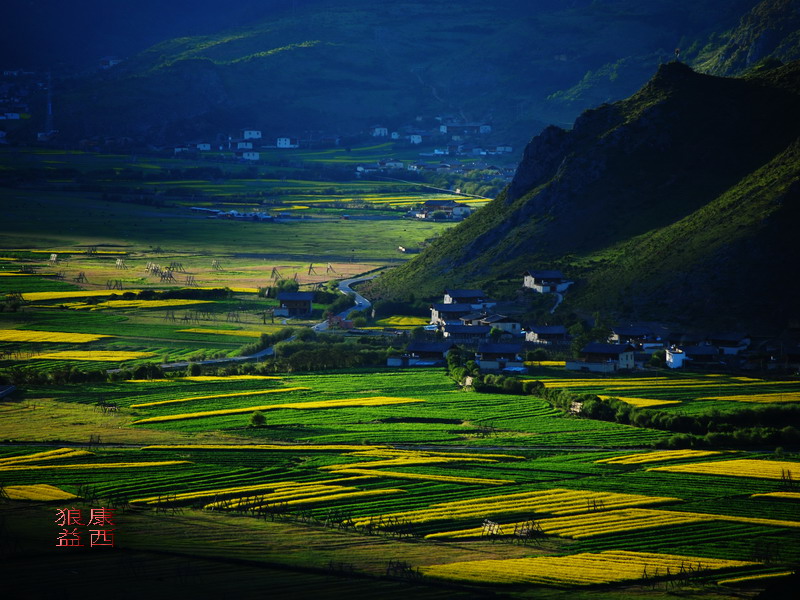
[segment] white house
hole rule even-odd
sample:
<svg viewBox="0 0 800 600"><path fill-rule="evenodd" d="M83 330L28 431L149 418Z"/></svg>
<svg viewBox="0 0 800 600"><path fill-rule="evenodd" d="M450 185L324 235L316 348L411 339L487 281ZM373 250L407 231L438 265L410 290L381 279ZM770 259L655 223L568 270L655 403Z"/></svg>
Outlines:
<svg viewBox="0 0 800 600"><path fill-rule="evenodd" d="M283 137L279 137L276 141L276 146L279 148L299 148L299 140L296 138Z"/></svg>
<svg viewBox="0 0 800 600"><path fill-rule="evenodd" d="M197 143L196 146L197 150L204 151L210 151L211 149L211 144L209 143Z"/></svg>
<svg viewBox="0 0 800 600"><path fill-rule="evenodd" d="M252 150L253 148L253 143L250 141L238 141L236 146L237 150Z"/></svg>
<svg viewBox="0 0 800 600"><path fill-rule="evenodd" d="M669 368L682 368L684 364L686 357L685 353L679 348L676 347L666 348L666 363Z"/></svg>
<svg viewBox="0 0 800 600"><path fill-rule="evenodd" d="M400 139L400 133L396 131L392 131L394 132L391 132L390 137L392 140L396 140Z"/></svg>
<svg viewBox="0 0 800 600"><path fill-rule="evenodd" d="M262 133L260 130L244 129L242 132L243 139L248 140L254 139L259 141L262 137Z"/></svg>
<svg viewBox="0 0 800 600"><path fill-rule="evenodd" d="M408 136L407 137L409 143L414 144L421 144L423 140L422 136L418 134L412 134Z"/></svg>
<svg viewBox="0 0 800 600"><path fill-rule="evenodd" d="M371 128L370 132L373 137L388 137L389 133L388 128L380 126L376 126Z"/></svg>
<svg viewBox="0 0 800 600"><path fill-rule="evenodd" d="M236 155L245 160L251 160L255 161L260 160L260 153L257 151L249 150L245 150L236 154Z"/></svg>
<svg viewBox="0 0 800 600"><path fill-rule="evenodd" d="M574 282L566 280L561 271L555 270L536 270L524 272L523 287L528 288L540 293L563 292Z"/></svg>
<svg viewBox="0 0 800 600"><path fill-rule="evenodd" d="M405 165L402 161L394 159L390 159L382 162L382 166L387 169L405 169Z"/></svg>

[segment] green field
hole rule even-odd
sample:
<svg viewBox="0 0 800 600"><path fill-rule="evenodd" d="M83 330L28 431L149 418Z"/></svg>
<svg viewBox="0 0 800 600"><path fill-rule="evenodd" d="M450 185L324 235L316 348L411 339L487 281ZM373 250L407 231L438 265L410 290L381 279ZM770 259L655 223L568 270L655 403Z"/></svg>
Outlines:
<svg viewBox="0 0 800 600"><path fill-rule="evenodd" d="M654 575L633 577L628 583L653 588L654 598L678 586L691 598L721 580L780 573L800 559L796 500L758 495L791 490L791 484L771 471L799 466L798 457L751 453L653 451L640 449L663 438L665 433L567 416L532 397L468 393L457 390L441 370L372 371L280 376L273 379L161 380L57 386L28 386L25 401L1 405L0 438L79 443L87 429L63 427L67 422L93 415L92 431L105 442L144 440L125 449L94 445L77 453L52 454L53 446L6 447L0 454L0 480L7 491L19 486L48 484L81 496L78 506L113 505L119 513L119 546L131 552L179 552L191 564L223 554L265 567L326 569L330 561L346 563L357 577L378 578L388 562L403 557L409 569L459 563L527 557L561 556L614 551L702 558L708 564L690 576ZM653 467L681 466L755 458L764 471L749 477L658 471ZM268 530L277 535L270 550L224 538L226 517L241 537ZM514 543L515 522L534 522L541 530ZM585 523L614 514L611 533L586 528ZM433 570L414 584L431 593L442 583ZM331 544L312 557L298 547L321 537ZM205 534L165 535L179 524L207 527ZM264 426L249 426L250 407L259 406L267 419ZM100 401L117 403L120 411L102 414L91 408ZM713 561L745 561L737 566L715 567ZM485 518L499 524L500 530L481 528ZM175 418L161 423L143 422L161 415ZM27 433L17 434L21 418L28 422ZM503 589L514 597L523 591L512 585ZM218 416L202 413L244 411Z"/></svg>

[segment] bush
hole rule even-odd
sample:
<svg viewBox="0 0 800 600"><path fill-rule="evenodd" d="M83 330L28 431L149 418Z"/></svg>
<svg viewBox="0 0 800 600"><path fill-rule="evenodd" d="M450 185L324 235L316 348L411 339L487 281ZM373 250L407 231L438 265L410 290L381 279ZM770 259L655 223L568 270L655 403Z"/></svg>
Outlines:
<svg viewBox="0 0 800 600"><path fill-rule="evenodd" d="M263 427L266 423L266 418L261 411L256 411L251 414L250 420L250 427Z"/></svg>

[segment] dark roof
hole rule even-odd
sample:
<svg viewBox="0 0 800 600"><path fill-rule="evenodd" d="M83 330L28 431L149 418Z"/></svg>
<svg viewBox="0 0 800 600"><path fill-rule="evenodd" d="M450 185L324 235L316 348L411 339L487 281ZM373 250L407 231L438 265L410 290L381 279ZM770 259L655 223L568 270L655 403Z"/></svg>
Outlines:
<svg viewBox="0 0 800 600"><path fill-rule="evenodd" d="M482 322L492 323L499 322L519 322L516 320L504 315L494 314L488 315L482 319Z"/></svg>
<svg viewBox="0 0 800 600"><path fill-rule="evenodd" d="M522 344L506 343L501 343L483 342L479 344L478 351L480 353L505 354L520 354L522 351Z"/></svg>
<svg viewBox="0 0 800 600"><path fill-rule="evenodd" d="M566 334L567 331L565 326L561 325L547 326L534 325L529 328L530 332L531 331L538 334Z"/></svg>
<svg viewBox="0 0 800 600"><path fill-rule="evenodd" d="M407 352L439 352L443 353L449 350L453 345L453 343L449 341L439 342L435 342L413 341L406 348Z"/></svg>
<svg viewBox="0 0 800 600"><path fill-rule="evenodd" d="M524 273L538 279L564 279L563 273L559 270L531 270Z"/></svg>
<svg viewBox="0 0 800 600"><path fill-rule="evenodd" d="M445 289L445 294L449 295L455 298L483 298L487 295L481 290L477 289Z"/></svg>
<svg viewBox="0 0 800 600"><path fill-rule="evenodd" d="M726 333L716 333L708 336L708 339L718 342L725 342L738 343L745 339L749 337L746 333L736 332L728 332Z"/></svg>
<svg viewBox="0 0 800 600"><path fill-rule="evenodd" d="M431 307L439 312L460 312L469 313L475 311L470 304L462 303L435 303Z"/></svg>
<svg viewBox="0 0 800 600"><path fill-rule="evenodd" d="M620 354L626 352L633 351L633 348L627 344L613 344L592 342L588 344L580 351L581 353L598 354Z"/></svg>
<svg viewBox="0 0 800 600"><path fill-rule="evenodd" d="M644 326L626 325L613 327L612 331L619 336L633 336L631 337L648 336L653 335L652 330L648 327Z"/></svg>
<svg viewBox="0 0 800 600"><path fill-rule="evenodd" d="M483 318L487 316L487 313L483 311L476 311L463 316L459 318L462 320L478 320Z"/></svg>
<svg viewBox="0 0 800 600"><path fill-rule="evenodd" d="M444 326L444 331L448 333L461 333L477 335L485 335L490 332L491 328L487 326L473 326L452 324Z"/></svg>
<svg viewBox="0 0 800 600"><path fill-rule="evenodd" d="M717 347L713 346L704 345L702 346L692 346L683 348L683 352L687 355L703 356L718 355L719 351Z"/></svg>
<svg viewBox="0 0 800 600"><path fill-rule="evenodd" d="M314 292L279 292L276 298L280 301L305 301L312 302L314 297Z"/></svg>

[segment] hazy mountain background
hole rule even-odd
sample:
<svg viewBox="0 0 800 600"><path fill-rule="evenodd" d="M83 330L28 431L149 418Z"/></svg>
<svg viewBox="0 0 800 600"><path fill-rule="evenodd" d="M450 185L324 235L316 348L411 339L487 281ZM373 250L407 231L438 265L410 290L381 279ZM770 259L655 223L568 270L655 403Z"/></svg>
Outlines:
<svg viewBox="0 0 800 600"><path fill-rule="evenodd" d="M67 3L11 0L1 26L3 65L30 65L40 69L69 65L80 73L58 80L55 91L56 126L64 140L101 135L123 135L158 143L176 143L185 138L209 137L231 129L254 126L277 136L315 130L348 135L378 123L394 128L407 124L430 125L434 116L450 115L467 120L492 122L499 141L522 145L547 124L569 125L584 109L633 94L678 47L685 62L704 61L713 72L729 74L772 53L788 34L774 27L785 18L774 13L796 13L796 1L775 0L749 19L765 23L770 35L751 40L737 29L756 4L755 0L651 0L645 3L632 0L517 0L441 2L424 0L378 3L368 0L299 0L288 2L155 1L104 3L88 0ZM111 54L125 61L106 71L97 70L98 59ZM720 50L749 42L745 53L729 51L722 60Z"/></svg>

